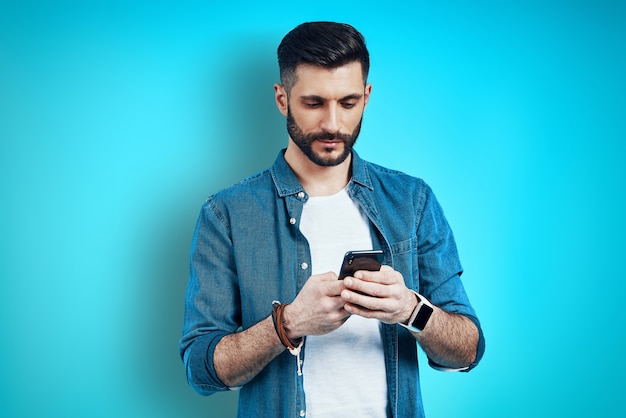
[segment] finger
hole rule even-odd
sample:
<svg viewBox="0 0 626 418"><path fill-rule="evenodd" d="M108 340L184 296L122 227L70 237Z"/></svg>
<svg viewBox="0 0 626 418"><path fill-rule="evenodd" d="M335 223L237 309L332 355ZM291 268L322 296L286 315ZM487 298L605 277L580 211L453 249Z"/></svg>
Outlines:
<svg viewBox="0 0 626 418"><path fill-rule="evenodd" d="M369 309L363 306L356 304L346 303L345 307L346 311L353 315L356 315L367 318L374 318L386 323L394 322L390 318L392 317L391 313L387 312L383 310L377 310Z"/></svg>
<svg viewBox="0 0 626 418"><path fill-rule="evenodd" d="M346 303L345 307L346 311L350 313L352 315L356 315L367 318L374 318L377 316L376 315L375 311L370 310L363 307L359 305L350 303Z"/></svg>
<svg viewBox="0 0 626 418"><path fill-rule="evenodd" d="M354 276L354 277L364 281L388 285L397 283L402 277L400 274L388 266L382 266L385 268L378 271L365 271L367 270L357 271Z"/></svg>
<svg viewBox="0 0 626 418"><path fill-rule="evenodd" d="M330 271L328 272L316 275L310 277L316 277L321 281L337 281L338 279L338 275L334 272Z"/></svg>
<svg viewBox="0 0 626 418"><path fill-rule="evenodd" d="M325 296L334 297L339 297L342 290L345 289L345 284L342 282L344 281L336 280L332 282L327 282L323 283L323 289L324 289L323 293Z"/></svg>
<svg viewBox="0 0 626 418"><path fill-rule="evenodd" d="M356 277L352 278L349 277L343 280L346 288L351 291L365 294L374 297L378 298L385 297L389 296L389 290L386 285L383 285L377 282L371 281L366 281L362 279Z"/></svg>
<svg viewBox="0 0 626 418"><path fill-rule="evenodd" d="M382 299L368 294L360 293L346 289L341 292L341 296L345 305L344 309L350 313L354 313L346 308L346 306L351 305L357 305L368 310L380 310L383 308L384 304Z"/></svg>

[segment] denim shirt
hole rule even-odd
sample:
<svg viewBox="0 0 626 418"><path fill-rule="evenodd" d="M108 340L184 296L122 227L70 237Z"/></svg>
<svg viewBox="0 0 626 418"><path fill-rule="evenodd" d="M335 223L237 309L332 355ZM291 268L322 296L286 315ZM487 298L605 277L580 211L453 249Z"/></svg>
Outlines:
<svg viewBox="0 0 626 418"><path fill-rule="evenodd" d="M272 300L291 303L311 274L311 258L308 244L299 227L302 210L308 195L283 157L283 149L272 167L248 178L208 198L201 210L192 242L190 276L186 296L183 332L180 347L189 383L197 392L206 395L230 389L221 382L216 373L213 361L214 349L222 337L252 326L270 315ZM347 191L369 218L374 246L384 250L384 262L402 274L407 287L420 293L445 311L466 316L477 325L480 337L476 360L466 371L476 366L484 351L484 340L481 327L460 280L462 270L452 232L431 190L422 180L366 162L352 152L352 175ZM240 389L238 417L301 417L306 415L303 377L298 374L295 358L287 350L264 368L255 378ZM382 331L388 389L388 417L424 417L420 391L416 340L407 330L396 324L383 324ZM301 356L306 362L306 341Z"/></svg>

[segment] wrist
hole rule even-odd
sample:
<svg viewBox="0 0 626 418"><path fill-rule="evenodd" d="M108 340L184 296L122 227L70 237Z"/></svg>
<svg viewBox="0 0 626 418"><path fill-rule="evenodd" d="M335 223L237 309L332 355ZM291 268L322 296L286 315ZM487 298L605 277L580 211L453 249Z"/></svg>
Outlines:
<svg viewBox="0 0 626 418"><path fill-rule="evenodd" d="M399 324L404 325L408 325L414 318L414 314L415 314L419 304L420 300L416 292L414 292L409 289L409 291L411 294L410 298L411 298L412 303L410 305L410 309L408 309L408 314L404 313L406 314L402 317L405 318L401 321L399 321Z"/></svg>
<svg viewBox="0 0 626 418"><path fill-rule="evenodd" d="M294 307L290 304L285 304L285 306L283 309L283 327L288 338L292 341L297 341L303 337L303 335L299 335L295 330L296 326L296 321L294 321L294 311L293 313Z"/></svg>
<svg viewBox="0 0 626 418"><path fill-rule="evenodd" d="M303 337L295 338L293 337L286 326L287 321L285 317L285 311L289 304L281 304L277 301L272 302L272 319L276 333L281 343L293 353L294 351L299 349L303 341Z"/></svg>
<svg viewBox="0 0 626 418"><path fill-rule="evenodd" d="M416 292L411 290L414 293L417 300L417 304L410 316L407 323L398 323L398 324L414 333L419 333L423 331L427 324L431 316L434 311L434 307L427 299Z"/></svg>
<svg viewBox="0 0 626 418"><path fill-rule="evenodd" d="M296 362L299 377L302 375L300 352L304 342L304 338L302 337L297 340L293 340L288 337L285 327L284 310L289 305L283 305L277 301L273 301L272 306L272 317L277 335L280 341L288 350L290 354L296 357Z"/></svg>

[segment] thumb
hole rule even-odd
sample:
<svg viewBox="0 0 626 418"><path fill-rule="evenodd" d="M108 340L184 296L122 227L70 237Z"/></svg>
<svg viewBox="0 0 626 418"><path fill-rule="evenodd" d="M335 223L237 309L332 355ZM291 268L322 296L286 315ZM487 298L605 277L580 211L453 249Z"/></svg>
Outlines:
<svg viewBox="0 0 626 418"><path fill-rule="evenodd" d="M335 272L331 271L324 273L319 275L321 281L334 281L338 280L338 276Z"/></svg>

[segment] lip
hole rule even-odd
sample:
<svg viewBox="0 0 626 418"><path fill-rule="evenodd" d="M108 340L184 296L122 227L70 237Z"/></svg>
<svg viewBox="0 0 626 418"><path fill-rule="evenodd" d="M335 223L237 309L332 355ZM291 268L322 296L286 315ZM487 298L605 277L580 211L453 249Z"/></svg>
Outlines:
<svg viewBox="0 0 626 418"><path fill-rule="evenodd" d="M343 142L343 141L335 139L331 140L316 140L319 142L325 144L338 144Z"/></svg>

